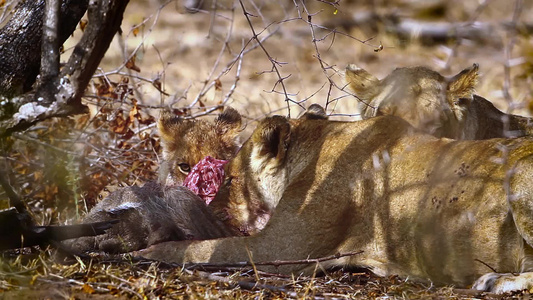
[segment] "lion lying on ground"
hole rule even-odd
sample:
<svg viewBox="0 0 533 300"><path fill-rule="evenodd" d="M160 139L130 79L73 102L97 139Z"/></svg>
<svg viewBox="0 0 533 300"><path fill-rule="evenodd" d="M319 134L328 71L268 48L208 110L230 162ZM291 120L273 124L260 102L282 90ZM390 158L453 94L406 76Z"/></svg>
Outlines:
<svg viewBox="0 0 533 300"><path fill-rule="evenodd" d="M203 241L165 242L132 254L137 256L169 262L227 263L249 261L258 262L326 257L334 254L362 250L363 254L322 262L322 267L343 266L366 266L379 275L395 274L440 285L468 286L478 278L473 288L496 292L533 287L533 141L526 138L473 141L458 141L436 138L430 135L413 133L413 128L402 119L392 116L377 117L357 122L335 122L322 119L290 120L276 115L262 121L234 159L226 167L226 180L214 202L220 201L237 216L252 203L276 208L266 227L255 235ZM261 270L289 273L312 272L316 266L305 265L257 266ZM488 265L501 273L490 273Z"/></svg>
<svg viewBox="0 0 533 300"><path fill-rule="evenodd" d="M349 65L346 69L346 80L350 88L359 99L362 119L382 115L396 115L406 120L413 126L435 136L459 139L484 139L502 137L515 137L533 134L533 119L504 113L500 111L489 101L475 94L474 91L478 76L478 64L473 65L448 79L437 72L424 67L418 67L398 68L385 78L381 80L355 65Z"/></svg>

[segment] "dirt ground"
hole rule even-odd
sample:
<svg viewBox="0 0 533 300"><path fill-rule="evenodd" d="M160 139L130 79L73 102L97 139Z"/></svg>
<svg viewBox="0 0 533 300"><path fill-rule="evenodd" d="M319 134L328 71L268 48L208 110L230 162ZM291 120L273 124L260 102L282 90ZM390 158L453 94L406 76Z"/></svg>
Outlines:
<svg viewBox="0 0 533 300"><path fill-rule="evenodd" d="M528 116L533 113L533 39L523 30L506 30L513 20L519 24L533 20L533 1L518 2L505 0L482 1L472 0L386 0L340 1L336 4L327 1L243 0L245 15L239 1L220 0L206 1L197 13L188 13L183 4L195 1L139 1L130 2L125 15L121 35L116 37L103 60L87 93L92 114L96 115L102 103L89 96L98 94L98 84L106 80L118 82L127 77L140 107L156 117L162 107L185 108L194 116L212 115L211 111L222 105L230 105L244 115L247 126L242 135L243 141L255 126L255 122L265 116L275 114L297 116L312 103L318 103L326 107L332 119L359 120L357 101L345 88L343 75L346 64L355 63L381 79L397 67L424 65L450 77L474 63L480 63L480 81L477 88L478 94L492 101L502 110ZM499 296L475 293L470 290L455 290L451 287L438 289L399 278L378 278L367 272L352 271L336 272L317 278L281 278L263 273L258 287L238 284L238 280L256 282L257 278L247 272L222 271L219 277L173 268L162 268L154 271L155 266L121 265L110 263L78 263L68 267L56 264L45 254L13 269L4 265L0 268L0 299L38 299L141 298L145 299L222 298L309 298L332 299L402 298L427 299L518 298L529 297L528 293ZM430 43L418 40L422 32L400 37L392 33L389 21L395 18L426 24L431 21L449 25L464 22L473 27L492 26L483 36L474 40L462 39ZM81 32L77 31L65 45L67 57ZM156 132L153 123L147 129ZM261 43L254 40L254 33Z"/></svg>

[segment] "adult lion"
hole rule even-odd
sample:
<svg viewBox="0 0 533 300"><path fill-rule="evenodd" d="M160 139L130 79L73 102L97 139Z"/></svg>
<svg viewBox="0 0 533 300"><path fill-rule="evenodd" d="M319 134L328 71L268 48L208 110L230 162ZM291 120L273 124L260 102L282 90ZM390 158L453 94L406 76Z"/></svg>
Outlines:
<svg viewBox="0 0 533 300"><path fill-rule="evenodd" d="M213 203L222 203L231 215L245 215L250 207L261 205L276 208L266 227L256 235L203 241L167 242L133 253L142 257L173 262L201 262L224 263L248 261L251 252L254 262L316 258L352 251L363 250L362 254L324 262L323 267L351 265L367 267L379 275L396 274L441 285L467 286L489 271L488 265L502 273L491 273L480 278L473 288L497 292L533 287L533 269L533 141L526 138L473 141L456 141L413 132L413 128L405 121L393 116L378 117L358 122L336 122L322 119L290 120L276 115L262 121L234 159L227 165L226 181ZM257 267L286 273L312 272L315 267L307 265L285 265L277 267ZM517 276L509 274L522 272Z"/></svg>
<svg viewBox="0 0 533 300"><path fill-rule="evenodd" d="M347 84L360 101L361 117L365 119L380 115L396 115L406 120L413 126L435 136L459 139L484 139L502 137L515 137L527 135L533 135L533 119L504 113L499 110L489 101L484 98L474 94L475 87L478 77L478 64L474 65L449 78L443 76L437 72L425 67L415 67L397 68L381 81L365 70L352 64L347 67L345 72Z"/></svg>

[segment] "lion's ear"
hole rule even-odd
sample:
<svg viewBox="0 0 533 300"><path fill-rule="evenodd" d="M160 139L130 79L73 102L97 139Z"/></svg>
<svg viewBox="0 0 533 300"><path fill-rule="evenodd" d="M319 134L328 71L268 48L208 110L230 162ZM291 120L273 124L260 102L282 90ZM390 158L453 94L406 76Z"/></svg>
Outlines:
<svg viewBox="0 0 533 300"><path fill-rule="evenodd" d="M478 74L479 64L473 64L473 66L463 70L459 73L448 80L448 91L451 95L453 99L472 99L478 79Z"/></svg>
<svg viewBox="0 0 533 300"><path fill-rule="evenodd" d="M166 156L167 152L171 150L172 146L175 142L176 136L180 136L183 129L183 119L178 116L173 114L170 110L163 110L160 115L157 125L158 130L161 141L163 148L163 155Z"/></svg>
<svg viewBox="0 0 533 300"><path fill-rule="evenodd" d="M253 148L252 153L252 160L259 159L263 161L266 159L274 159L277 163L281 163L283 161L290 142L290 132L291 130L289 122L286 117L274 116L273 117L267 118L262 121L252 135Z"/></svg>
<svg viewBox="0 0 533 300"><path fill-rule="evenodd" d="M381 81L365 70L356 66L355 64L351 64L346 67L345 74L345 79L351 89L355 95L361 99L365 100L369 98L375 86Z"/></svg>
<svg viewBox="0 0 533 300"><path fill-rule="evenodd" d="M323 107L316 103L309 106L306 111L299 119L307 120L318 119L322 119L327 120L328 118L326 112Z"/></svg>
<svg viewBox="0 0 533 300"><path fill-rule="evenodd" d="M217 134L224 135L229 134L232 138L236 136L241 129L242 121L241 115L234 109L228 106L219 116L215 121L215 125L217 129Z"/></svg>

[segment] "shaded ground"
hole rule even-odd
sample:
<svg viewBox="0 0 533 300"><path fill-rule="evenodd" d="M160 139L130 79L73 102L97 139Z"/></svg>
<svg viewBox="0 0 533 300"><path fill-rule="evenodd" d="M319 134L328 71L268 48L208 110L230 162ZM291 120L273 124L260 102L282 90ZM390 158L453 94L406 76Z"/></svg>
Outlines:
<svg viewBox="0 0 533 300"><path fill-rule="evenodd" d="M531 295L526 292L502 295L488 294L466 289L455 289L451 287L439 288L413 282L393 276L386 278L377 277L363 270L341 270L333 271L314 277L295 277L262 273L254 274L253 270L233 270L224 267L211 268L207 271L187 269L176 266L146 262L128 263L119 263L88 261L65 266L47 262L44 268L40 266L41 262L35 261L33 266L19 273L3 274L1 299L142 299L179 299L183 298L206 299L269 299L292 298L335 299L429 299L527 299ZM49 261L45 256L40 258Z"/></svg>

